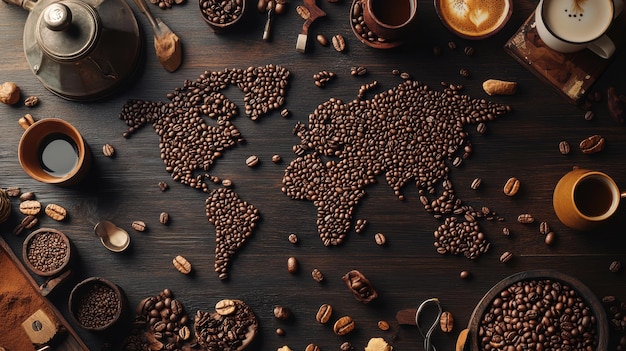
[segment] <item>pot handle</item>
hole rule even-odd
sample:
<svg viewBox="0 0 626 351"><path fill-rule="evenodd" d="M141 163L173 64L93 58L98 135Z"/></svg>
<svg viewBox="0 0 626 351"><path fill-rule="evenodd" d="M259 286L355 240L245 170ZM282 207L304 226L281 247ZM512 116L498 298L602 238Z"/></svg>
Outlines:
<svg viewBox="0 0 626 351"><path fill-rule="evenodd" d="M18 121L18 124L25 130L27 130L30 126L34 124L35 122L34 118L29 114L25 114L23 118L22 116Z"/></svg>

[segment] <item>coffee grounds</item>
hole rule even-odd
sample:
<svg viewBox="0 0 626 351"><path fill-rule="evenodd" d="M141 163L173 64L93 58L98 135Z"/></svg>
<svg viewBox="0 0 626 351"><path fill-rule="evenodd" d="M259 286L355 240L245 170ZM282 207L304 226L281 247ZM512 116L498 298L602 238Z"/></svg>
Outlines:
<svg viewBox="0 0 626 351"><path fill-rule="evenodd" d="M312 201L317 208L317 224L319 236L325 246L341 244L350 228L354 208L365 194L364 187L376 183L377 175L384 173L387 182L399 199L404 199L400 189L411 181L416 182L424 209L438 219L464 216L468 222L474 223L479 218L496 219L496 215L487 208L476 211L456 197L449 176L450 166L459 167L472 151L464 125L489 121L508 112L509 107L459 94L461 87L449 85L442 91L436 91L417 81L407 80L395 88L376 95L370 100L358 99L346 104L334 97L320 105L309 117L308 126L298 122L293 133L302 140L294 148L301 155L286 168L283 180L283 192L291 198ZM477 224L469 226L456 226L454 231L446 230L452 220L448 219L435 233L439 253L465 254L468 258L475 258L490 247ZM460 239L470 242L460 247L455 246ZM432 195L440 195L431 200Z"/></svg>
<svg viewBox="0 0 626 351"><path fill-rule="evenodd" d="M53 322L59 326L61 325L56 319L54 312L49 308L44 299L40 294L29 282L26 277L15 264L8 255L4 248L0 248L0 296L0 313L3 319L0 335L0 345L8 350L19 350L24 351L35 350L27 335L20 324L38 310L43 309Z"/></svg>

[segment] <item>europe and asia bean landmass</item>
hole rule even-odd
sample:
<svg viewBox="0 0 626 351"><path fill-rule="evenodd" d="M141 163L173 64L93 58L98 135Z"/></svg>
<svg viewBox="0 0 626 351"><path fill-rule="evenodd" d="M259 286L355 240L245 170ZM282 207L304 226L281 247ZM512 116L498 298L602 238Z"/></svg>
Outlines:
<svg viewBox="0 0 626 351"><path fill-rule="evenodd" d="M475 209L456 197L449 175L450 167L458 167L472 152L465 126L491 121L507 113L510 107L460 94L461 87L451 85L437 91L417 81L407 79L397 86L367 99L359 98L348 103L332 98L321 104L309 116L308 125L298 122L293 131L300 139L300 144L293 146L296 157L285 169L282 191L290 198L313 202L317 209L317 229L324 246L340 245L351 228L353 213L368 186L376 182L376 177L382 173L397 196L402 199L401 188L410 182L415 182L424 209L443 222L434 232L437 253L460 255L473 259L489 249L489 242L481 231L478 221L483 218L496 220L497 215L487 208ZM260 217L260 211L226 186L209 187L210 183L219 184L219 178L209 173L214 163L227 151L245 140L231 119L238 114L238 107L220 92L234 84L244 93L244 112L252 121L283 106L290 73L286 68L271 64L266 66L203 72L196 80L186 80L182 86L167 95L169 102L130 100L123 106L120 117L129 127L123 136L128 137L147 123L152 124L160 139L159 146L166 169L174 180L209 194L206 203L206 216L216 229L215 270L220 279L228 279L228 268L233 256L251 234ZM217 123L207 124L205 118L210 118Z"/></svg>

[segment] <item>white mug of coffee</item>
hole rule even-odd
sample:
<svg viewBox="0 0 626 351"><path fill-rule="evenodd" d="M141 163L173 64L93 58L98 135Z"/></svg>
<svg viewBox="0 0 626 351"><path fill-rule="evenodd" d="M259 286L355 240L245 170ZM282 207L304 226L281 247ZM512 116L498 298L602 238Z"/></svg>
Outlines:
<svg viewBox="0 0 626 351"><path fill-rule="evenodd" d="M623 0L541 0L535 11L535 19L537 31L543 42L549 47L556 51L563 53L571 53L587 48L599 56L606 59L610 58L615 50L615 44L606 34L613 20L623 9Z"/></svg>

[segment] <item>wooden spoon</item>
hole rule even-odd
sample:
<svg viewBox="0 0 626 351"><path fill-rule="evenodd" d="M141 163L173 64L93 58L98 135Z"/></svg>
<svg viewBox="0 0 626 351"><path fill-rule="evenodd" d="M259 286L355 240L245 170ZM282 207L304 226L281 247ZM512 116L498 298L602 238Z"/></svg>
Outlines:
<svg viewBox="0 0 626 351"><path fill-rule="evenodd" d="M182 46L179 37L164 23L159 18L155 18L150 11L145 0L134 0L135 4L139 7L140 11L146 16L151 25L154 32L154 45L157 56L160 62L165 69L170 72L173 72L178 69L182 62Z"/></svg>

